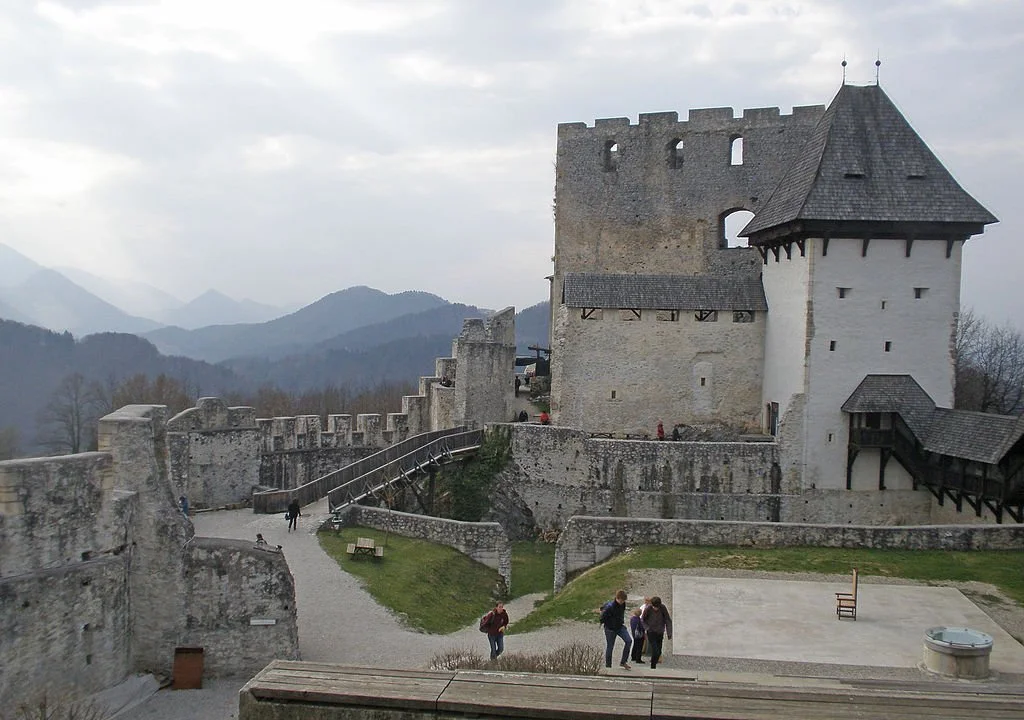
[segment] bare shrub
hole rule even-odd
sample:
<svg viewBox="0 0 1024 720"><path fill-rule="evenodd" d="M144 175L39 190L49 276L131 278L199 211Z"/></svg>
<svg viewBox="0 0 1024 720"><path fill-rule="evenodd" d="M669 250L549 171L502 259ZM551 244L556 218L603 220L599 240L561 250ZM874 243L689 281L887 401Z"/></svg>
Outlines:
<svg viewBox="0 0 1024 720"><path fill-rule="evenodd" d="M30 702L19 704L12 715L0 714L0 718L7 720L103 720L107 717L105 710L89 700L78 701L65 697L50 697L44 692L41 696Z"/></svg>
<svg viewBox="0 0 1024 720"><path fill-rule="evenodd" d="M455 648L434 656L430 665L431 669L440 670L478 670L483 669L513 672L525 672L549 674L584 675L598 675L605 659L601 650L593 646L577 642L560 647L548 653L507 653L492 661L486 660L482 654L472 649Z"/></svg>

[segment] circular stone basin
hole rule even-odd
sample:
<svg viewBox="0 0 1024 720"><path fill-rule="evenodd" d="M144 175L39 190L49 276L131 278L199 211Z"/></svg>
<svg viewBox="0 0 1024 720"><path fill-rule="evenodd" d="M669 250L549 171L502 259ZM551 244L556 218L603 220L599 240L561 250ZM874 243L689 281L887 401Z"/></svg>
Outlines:
<svg viewBox="0 0 1024 720"><path fill-rule="evenodd" d="M982 679L989 677L989 661L994 639L986 633L963 627L951 627L939 626L928 629L925 634L924 649L924 665L927 670L949 677L971 679Z"/></svg>

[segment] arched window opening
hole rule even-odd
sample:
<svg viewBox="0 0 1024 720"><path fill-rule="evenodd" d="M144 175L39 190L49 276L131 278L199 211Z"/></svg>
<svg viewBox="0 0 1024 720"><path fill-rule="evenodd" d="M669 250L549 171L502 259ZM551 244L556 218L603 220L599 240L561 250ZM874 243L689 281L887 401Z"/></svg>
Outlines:
<svg viewBox="0 0 1024 720"><path fill-rule="evenodd" d="M619 147L616 141L610 140L605 142L604 151L604 167L605 171L615 171L617 168L619 156Z"/></svg>
<svg viewBox="0 0 1024 720"><path fill-rule="evenodd" d="M753 217L753 213L745 210L733 210L723 214L720 221L721 227L721 233L720 242L722 248L748 247L748 242L747 238L737 235L750 221Z"/></svg>
<svg viewBox="0 0 1024 720"><path fill-rule="evenodd" d="M668 166L672 169L679 169L683 167L684 153L684 141L677 138L669 141L667 148L668 162Z"/></svg>
<svg viewBox="0 0 1024 720"><path fill-rule="evenodd" d="M730 164L734 166L743 165L743 136L736 136L731 139Z"/></svg>

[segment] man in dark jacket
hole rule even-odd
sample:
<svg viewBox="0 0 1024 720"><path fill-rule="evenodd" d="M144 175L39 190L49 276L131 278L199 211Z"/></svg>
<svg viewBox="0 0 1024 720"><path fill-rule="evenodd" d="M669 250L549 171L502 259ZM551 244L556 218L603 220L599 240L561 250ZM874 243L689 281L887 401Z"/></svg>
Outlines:
<svg viewBox="0 0 1024 720"><path fill-rule="evenodd" d="M632 642L629 631L625 628L625 604L628 596L624 590L618 590L613 600L604 605L601 612L600 621L604 629L606 640L606 652L605 656L606 668L611 668L612 656L616 637L621 637L624 642L620 665L624 669L628 670L632 667L628 664Z"/></svg>
<svg viewBox="0 0 1024 720"><path fill-rule="evenodd" d="M488 613L485 617L482 626L486 631L490 647L490 659L494 660L504 651L504 635L505 629L509 623L509 618L502 602L498 602L493 610Z"/></svg>
<svg viewBox="0 0 1024 720"><path fill-rule="evenodd" d="M650 648L650 667L653 671L661 659L663 640L666 633L670 640L672 637L672 622L667 609L659 596L653 596L650 603L641 615L641 621L644 626Z"/></svg>
<svg viewBox="0 0 1024 720"><path fill-rule="evenodd" d="M288 506L287 510L288 528L289 533L293 529L297 530L297 520L300 515L300 506L297 500L293 499Z"/></svg>

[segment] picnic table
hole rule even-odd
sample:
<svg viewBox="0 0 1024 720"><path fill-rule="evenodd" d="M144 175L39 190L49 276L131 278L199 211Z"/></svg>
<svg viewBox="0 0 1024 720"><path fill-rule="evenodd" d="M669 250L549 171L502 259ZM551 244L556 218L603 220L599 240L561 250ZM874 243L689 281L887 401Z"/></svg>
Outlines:
<svg viewBox="0 0 1024 720"><path fill-rule="evenodd" d="M355 543L349 543L347 546L347 553L354 558L359 557L370 557L375 559L382 558L384 554L384 548L376 545L372 538L358 537Z"/></svg>

